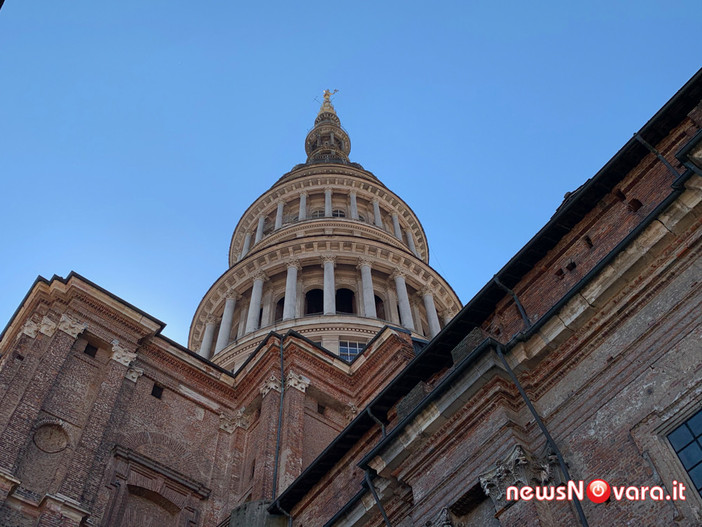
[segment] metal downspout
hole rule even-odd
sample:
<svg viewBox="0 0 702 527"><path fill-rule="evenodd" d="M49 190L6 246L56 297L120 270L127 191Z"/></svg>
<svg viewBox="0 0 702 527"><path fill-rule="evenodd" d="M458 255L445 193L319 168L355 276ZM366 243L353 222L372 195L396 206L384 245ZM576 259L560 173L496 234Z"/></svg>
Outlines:
<svg viewBox="0 0 702 527"><path fill-rule="evenodd" d="M366 413L381 427L382 437L383 438L387 437L386 436L386 431L385 426L382 421L379 420L371 411L370 406L369 406L367 407L366 408Z"/></svg>
<svg viewBox="0 0 702 527"><path fill-rule="evenodd" d="M508 363L504 355L502 345L498 344L495 348L496 353L501 362L513 381L525 403L545 437L548 444L554 452L557 457L561 470L566 479L570 481L572 480L561 452L527 395L513 370ZM580 522L583 527L588 527L588 523L580 502L576 496L573 496L574 504L577 511Z"/></svg>
<svg viewBox="0 0 702 527"><path fill-rule="evenodd" d="M389 527L393 527L389 520L380 500L373 484L370 475L370 471L369 469L365 471L365 480L369 489L371 492L376 504L380 511L386 526Z"/></svg>

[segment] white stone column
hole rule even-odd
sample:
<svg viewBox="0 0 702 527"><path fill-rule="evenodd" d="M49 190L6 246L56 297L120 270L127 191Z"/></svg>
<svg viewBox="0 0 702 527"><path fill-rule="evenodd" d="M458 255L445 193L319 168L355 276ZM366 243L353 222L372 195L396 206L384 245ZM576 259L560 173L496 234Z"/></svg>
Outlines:
<svg viewBox="0 0 702 527"><path fill-rule="evenodd" d="M373 202L374 220L375 225L381 228L385 228L382 220L379 204L379 202L376 198Z"/></svg>
<svg viewBox="0 0 702 527"><path fill-rule="evenodd" d="M405 231L406 233L408 247L415 256L419 257L415 244L412 232L409 228Z"/></svg>
<svg viewBox="0 0 702 527"><path fill-rule="evenodd" d="M422 335L425 335L419 304L413 298L410 302L413 320L415 328L414 328L416 332Z"/></svg>
<svg viewBox="0 0 702 527"><path fill-rule="evenodd" d="M406 329L414 330L414 326L412 318L411 309L404 275L400 272L396 271L392 276L395 282L396 290L398 299L401 323Z"/></svg>
<svg viewBox="0 0 702 527"><path fill-rule="evenodd" d="M399 222L399 218L397 213L392 213L392 219L394 231L395 236L400 240L402 240L402 231Z"/></svg>
<svg viewBox="0 0 702 527"><path fill-rule="evenodd" d="M240 256L239 260L243 259L249 251L251 243L251 233L246 233L242 250Z"/></svg>
<svg viewBox="0 0 702 527"><path fill-rule="evenodd" d="M432 338L439 333L441 328L435 304L431 290L427 287L422 290L421 292L429 326L429 334Z"/></svg>
<svg viewBox="0 0 702 527"><path fill-rule="evenodd" d="M300 195L299 209L298 218L299 221L305 220L307 215L307 192L302 192Z"/></svg>
<svg viewBox="0 0 702 527"><path fill-rule="evenodd" d="M351 191L350 194L350 208L351 218L358 221L359 217L357 202L357 196L355 191Z"/></svg>
<svg viewBox="0 0 702 527"><path fill-rule="evenodd" d="M332 190L331 188L327 188L324 190L325 194L325 211L324 213L325 217L332 217Z"/></svg>
<svg viewBox="0 0 702 527"><path fill-rule="evenodd" d="M287 320L295 318L296 314L297 292L297 285L298 271L302 268L298 260L291 260L288 264L287 270L283 316L283 320Z"/></svg>
<svg viewBox="0 0 702 527"><path fill-rule="evenodd" d="M262 307L259 328L265 327L273 323L274 316L273 295L273 291L269 288L262 296Z"/></svg>
<svg viewBox="0 0 702 527"><path fill-rule="evenodd" d="M277 208L275 220L275 224L274 229L276 230L281 228L282 227L284 207L284 203L283 201L279 201L277 205Z"/></svg>
<svg viewBox="0 0 702 527"><path fill-rule="evenodd" d="M449 322L451 322L455 315L455 314L452 313L448 311L447 311L443 314L444 326L448 325Z"/></svg>
<svg viewBox="0 0 702 527"><path fill-rule="evenodd" d="M211 356L212 346L214 338L216 323L211 317L208 317L205 328L202 341L199 352L199 355L208 360Z"/></svg>
<svg viewBox="0 0 702 527"><path fill-rule="evenodd" d="M266 278L263 273L259 273L255 277L252 289L251 298L249 306L246 324L246 328L245 332L248 334L258 329L259 320L263 288L263 284Z"/></svg>
<svg viewBox="0 0 702 527"><path fill-rule="evenodd" d="M335 299L336 295L335 286L335 279L334 275L335 259L333 256L325 256L323 259L324 279L323 300L323 312L325 315L330 314L336 314L336 306Z"/></svg>
<svg viewBox="0 0 702 527"><path fill-rule="evenodd" d="M360 269L362 281L362 293L365 316L371 318L377 318L377 315L375 303L375 298L371 272L371 266L369 260L361 259L357 267Z"/></svg>
<svg viewBox="0 0 702 527"><path fill-rule="evenodd" d="M387 286L388 304L385 305L387 319L394 324L400 325L400 320L398 308L398 301L396 292L394 287L388 282Z"/></svg>
<svg viewBox="0 0 702 527"><path fill-rule="evenodd" d="M225 305L221 323L215 346L215 354L219 352L228 345L233 321L233 317L236 304L236 297L232 296L225 300Z"/></svg>
<svg viewBox="0 0 702 527"><path fill-rule="evenodd" d="M236 340L238 340L244 336L246 326L246 322L248 310L242 308L240 311L239 323L238 323Z"/></svg>
<svg viewBox="0 0 702 527"><path fill-rule="evenodd" d="M255 236L255 240L254 242L255 244L261 241L261 240L263 236L263 233L265 218L263 215L258 218L258 223Z"/></svg>

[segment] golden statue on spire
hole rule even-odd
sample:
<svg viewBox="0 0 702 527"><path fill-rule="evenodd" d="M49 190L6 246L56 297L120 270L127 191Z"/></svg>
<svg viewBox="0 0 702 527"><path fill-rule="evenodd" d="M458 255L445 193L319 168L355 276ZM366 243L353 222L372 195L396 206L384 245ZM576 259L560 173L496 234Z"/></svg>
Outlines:
<svg viewBox="0 0 702 527"><path fill-rule="evenodd" d="M331 96L338 92L340 90L336 89L332 91L328 89L324 89L323 94L324 100L320 109L319 113L326 112L330 112L335 113L335 109L331 102Z"/></svg>

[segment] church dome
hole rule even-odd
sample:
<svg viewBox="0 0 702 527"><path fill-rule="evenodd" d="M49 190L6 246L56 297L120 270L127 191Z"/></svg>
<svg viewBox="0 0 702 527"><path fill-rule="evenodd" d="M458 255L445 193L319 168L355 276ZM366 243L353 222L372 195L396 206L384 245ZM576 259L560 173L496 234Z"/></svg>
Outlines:
<svg viewBox="0 0 702 527"><path fill-rule="evenodd" d="M331 92L326 90L321 108L305 141L307 160L283 176L245 211L234 230L229 251L229 267L207 292L197 309L190 328L189 348L227 369L236 370L271 331L282 333L293 330L343 359L350 360L386 325L403 327L419 339L431 339L461 307L457 296L445 280L430 266L427 240L420 222L408 205L360 165L349 161L350 141L331 102Z"/></svg>

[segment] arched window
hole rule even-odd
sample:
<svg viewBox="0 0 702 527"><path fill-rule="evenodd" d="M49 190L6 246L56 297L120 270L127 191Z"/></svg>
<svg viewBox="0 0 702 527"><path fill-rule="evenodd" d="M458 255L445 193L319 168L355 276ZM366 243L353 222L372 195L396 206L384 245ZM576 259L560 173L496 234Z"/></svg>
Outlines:
<svg viewBox="0 0 702 527"><path fill-rule="evenodd" d="M346 217L346 214L344 210L338 209L334 209L332 212L332 217Z"/></svg>
<svg viewBox="0 0 702 527"><path fill-rule="evenodd" d="M354 292L349 289L344 288L336 290L336 309L338 313L348 313L353 314L356 312L355 307L355 297Z"/></svg>
<svg viewBox="0 0 702 527"><path fill-rule="evenodd" d="M315 210L311 212L310 217L311 218L322 218L326 215L325 214L324 210Z"/></svg>
<svg viewBox="0 0 702 527"><path fill-rule="evenodd" d="M384 303L382 299L376 295L374 297L375 301L375 305L376 313L377 318L383 320L387 320L385 312Z"/></svg>
<svg viewBox="0 0 702 527"><path fill-rule="evenodd" d="M305 298L305 315L320 314L323 312L323 291L320 289L312 289L306 293Z"/></svg>
<svg viewBox="0 0 702 527"><path fill-rule="evenodd" d="M275 321L276 323L282 320L283 318L284 304L285 298L283 297L277 302L275 310Z"/></svg>

